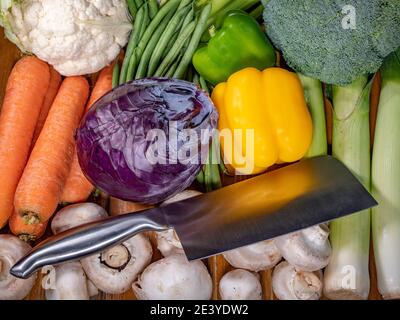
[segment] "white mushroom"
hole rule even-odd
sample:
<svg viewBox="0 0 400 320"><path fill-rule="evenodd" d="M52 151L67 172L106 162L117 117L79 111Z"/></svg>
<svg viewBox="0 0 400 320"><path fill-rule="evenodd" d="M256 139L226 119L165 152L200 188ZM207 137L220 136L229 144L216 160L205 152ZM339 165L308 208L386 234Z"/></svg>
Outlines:
<svg viewBox="0 0 400 320"><path fill-rule="evenodd" d="M84 224L100 220L106 218L108 215L104 208L96 204L92 203L82 203L68 206L62 209L57 213L53 219L51 224L51 228L54 234L56 234L70 229Z"/></svg>
<svg viewBox="0 0 400 320"><path fill-rule="evenodd" d="M210 300L212 293L212 280L208 271L203 262L199 261L188 262L185 256L177 254L169 256L154 263L147 267L138 280L133 284L132 288L138 299L143 300Z"/></svg>
<svg viewBox="0 0 400 320"><path fill-rule="evenodd" d="M283 261L274 269L272 277L272 287L274 292L278 299L283 300L319 300L322 294L323 285L322 282L322 272L314 272L296 271L295 267L291 266L287 261Z"/></svg>
<svg viewBox="0 0 400 320"><path fill-rule="evenodd" d="M46 299L49 300L89 300L91 296L97 295L98 291L93 289L88 282L82 266L79 262L72 262L56 266L56 267L49 266L42 268L42 273L46 274L42 280L42 287L45 291Z"/></svg>
<svg viewBox="0 0 400 320"><path fill-rule="evenodd" d="M119 294L125 292L129 289L133 282L143 270L151 261L152 255L152 249L151 244L148 238L142 234L133 237L122 244L109 249L104 252L81 260L82 265L87 275L97 288L104 292L112 294Z"/></svg>
<svg viewBox="0 0 400 320"><path fill-rule="evenodd" d="M234 267L240 269L245 269L256 272L270 269L276 265L282 258L281 254L275 245L274 240L267 240L258 243L229 251L223 254L224 258Z"/></svg>
<svg viewBox="0 0 400 320"><path fill-rule="evenodd" d="M323 269L328 265L332 251L329 240L329 228L325 225L319 225L321 226L316 226L287 235L276 238L275 243L284 258L298 270L311 272Z"/></svg>
<svg viewBox="0 0 400 320"><path fill-rule="evenodd" d="M0 235L0 300L21 300L26 297L32 288L35 282L36 274L28 279L24 280L16 278L9 273L10 270L13 265L31 250L31 248L28 244L16 237L11 235Z"/></svg>
<svg viewBox="0 0 400 320"><path fill-rule="evenodd" d="M157 247L161 254L165 257L169 256L173 254L184 254L184 251L181 243L176 233L173 229L172 229L161 232L156 232Z"/></svg>
<svg viewBox="0 0 400 320"><path fill-rule="evenodd" d="M262 287L260 281L259 275L242 269L236 269L225 274L221 279L219 285L219 292L222 300L262 300Z"/></svg>
<svg viewBox="0 0 400 320"><path fill-rule="evenodd" d="M140 272L150 263L152 256L152 249L150 241L143 235L137 235L122 244L109 249L104 252L85 258L80 261L85 272L88 277L98 289L111 294L118 294L127 291ZM56 233L87 223L93 222L107 217L107 212L101 207L95 204L89 203L85 203L67 207L58 212L52 222L52 230Z"/></svg>
<svg viewBox="0 0 400 320"><path fill-rule="evenodd" d="M164 257L174 254L183 254L184 252L183 248L177 235L174 230L170 229L165 231L160 232L156 232L157 246L158 250L161 252ZM165 206L172 203L184 200L201 195L202 193L197 191L191 190L187 190L178 194L162 203L161 206Z"/></svg>

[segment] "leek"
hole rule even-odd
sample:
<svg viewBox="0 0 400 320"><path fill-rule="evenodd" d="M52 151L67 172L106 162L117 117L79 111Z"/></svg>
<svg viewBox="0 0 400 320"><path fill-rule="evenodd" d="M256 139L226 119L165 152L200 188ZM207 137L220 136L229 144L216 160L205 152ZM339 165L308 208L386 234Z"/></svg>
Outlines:
<svg viewBox="0 0 400 320"><path fill-rule="evenodd" d="M324 280L325 284L324 295L331 299L368 299L370 287L369 266L370 230L370 210L366 210L334 221L330 225L331 235L332 255L331 260L325 271ZM371 84L365 75L346 87L332 86L334 113L333 140L333 156L340 160L354 173L369 191L370 189L370 144L369 103Z"/></svg>
<svg viewBox="0 0 400 320"><path fill-rule="evenodd" d="M400 299L400 293L400 143L399 139L400 135L400 48L385 61L381 71L382 75L382 87L377 119L372 168L372 193L380 205L372 210L372 223L373 241L378 280L378 289L384 299Z"/></svg>
<svg viewBox="0 0 400 320"><path fill-rule="evenodd" d="M325 109L323 92L322 85L320 81L300 74L298 74L300 80L302 84L304 90L304 94L306 102L310 111L313 123L313 137L311 145L306 155L307 158L324 155L328 154L327 153L327 139L326 126Z"/></svg>

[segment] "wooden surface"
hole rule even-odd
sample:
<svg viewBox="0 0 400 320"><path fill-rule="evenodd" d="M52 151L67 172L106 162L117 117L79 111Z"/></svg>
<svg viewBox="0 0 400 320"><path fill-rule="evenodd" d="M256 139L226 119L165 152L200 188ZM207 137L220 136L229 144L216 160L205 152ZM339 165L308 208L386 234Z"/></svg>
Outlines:
<svg viewBox="0 0 400 320"><path fill-rule="evenodd" d="M18 49L4 38L3 31L0 27L0 106L3 99L6 82L9 74L13 65L22 56ZM209 259L205 262L208 267L213 280L214 288L213 295L213 299L218 299L218 287L219 279L228 271L233 268L224 260L222 256L218 256ZM266 300L275 300L271 287L271 275L272 271L265 271L260 273L263 289L263 298ZM381 299L376 287L376 272L371 249L370 275L371 273L371 286L370 299L373 300ZM44 292L41 287L41 275L39 274L36 284L27 298L31 300L45 299ZM101 293L95 299L110 299L108 300L119 299L130 300L135 298L133 293L130 291L121 295L109 295ZM374 128L374 117L376 114L376 110L379 94L379 82L377 81L373 91L372 108L372 123ZM110 208L107 199L103 196L98 201L107 209L111 209L111 214L122 213L116 211L114 204ZM332 117L331 108L328 103L326 108L328 117L328 131L329 141L331 141L331 121ZM153 259L156 260L162 256L156 249L154 245L154 238L152 240L155 253ZM90 78L93 82L94 77ZM5 229L0 232L6 232Z"/></svg>

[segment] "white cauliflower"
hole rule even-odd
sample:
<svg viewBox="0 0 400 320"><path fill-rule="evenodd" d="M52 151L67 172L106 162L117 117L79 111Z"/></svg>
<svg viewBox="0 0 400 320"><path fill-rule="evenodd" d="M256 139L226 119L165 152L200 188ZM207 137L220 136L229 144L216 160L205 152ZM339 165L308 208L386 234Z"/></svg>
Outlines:
<svg viewBox="0 0 400 320"><path fill-rule="evenodd" d="M66 76L90 74L98 71L113 61L127 42L132 26L129 15L126 0L8 0L0 0L0 22L5 28L7 37L19 46L22 51L32 53L52 65L57 71Z"/></svg>

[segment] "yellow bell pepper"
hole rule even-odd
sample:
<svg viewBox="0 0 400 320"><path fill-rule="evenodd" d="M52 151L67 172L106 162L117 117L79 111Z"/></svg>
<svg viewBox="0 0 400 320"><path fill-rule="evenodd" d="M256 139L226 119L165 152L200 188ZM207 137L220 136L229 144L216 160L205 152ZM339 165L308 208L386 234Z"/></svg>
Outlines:
<svg viewBox="0 0 400 320"><path fill-rule="evenodd" d="M305 101L303 89L300 80L296 74L280 68L269 68L263 71L252 68L246 68L231 75L227 82L221 83L216 86L212 94L212 99L220 114L219 126L222 149L227 167L241 174L256 174L264 172L271 166L277 163L283 163L294 162L304 157L312 141L312 119Z"/></svg>

